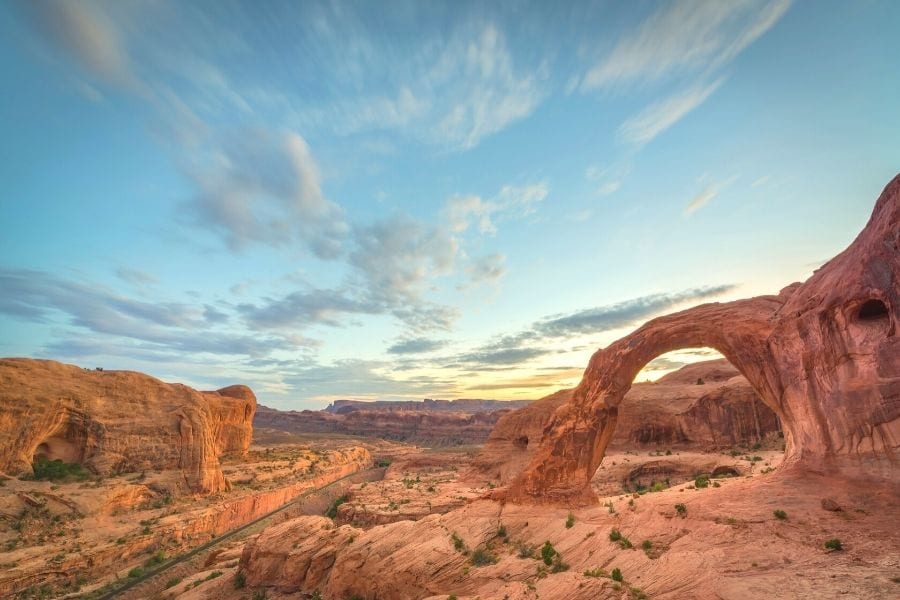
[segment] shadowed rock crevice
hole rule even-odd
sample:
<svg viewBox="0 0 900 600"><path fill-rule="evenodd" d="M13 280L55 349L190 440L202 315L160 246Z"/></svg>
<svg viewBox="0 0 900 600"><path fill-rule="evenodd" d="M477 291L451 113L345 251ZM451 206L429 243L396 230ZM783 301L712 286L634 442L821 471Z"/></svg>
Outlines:
<svg viewBox="0 0 900 600"><path fill-rule="evenodd" d="M776 295L729 302L706 304L650 321L636 331L594 354L572 399L558 408L543 432L541 446L524 472L511 484L505 496L511 501L583 503L595 500L589 484L615 431L619 406L641 368L662 353L701 345L718 350L745 376L762 401L777 414L786 435L786 466L814 471L896 477L895 463L900 440L900 344L895 334L900 306L900 175L887 186L877 202L869 222L850 247L815 272L806 282L789 286Z"/></svg>

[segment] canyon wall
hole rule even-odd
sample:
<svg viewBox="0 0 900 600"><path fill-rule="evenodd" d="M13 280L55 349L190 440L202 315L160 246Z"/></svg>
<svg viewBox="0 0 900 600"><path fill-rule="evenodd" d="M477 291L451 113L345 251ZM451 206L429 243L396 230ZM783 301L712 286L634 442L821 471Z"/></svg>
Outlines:
<svg viewBox="0 0 900 600"><path fill-rule="evenodd" d="M335 411L280 411L260 406L254 421L254 427L275 429L292 433L330 433L366 437L372 437L430 446L453 446L484 443L497 421L511 409L480 410L472 412L452 411L442 408L432 411L422 403L408 402L411 406L405 409L378 407L372 409L343 406ZM497 400L496 405L502 407L505 403Z"/></svg>
<svg viewBox="0 0 900 600"><path fill-rule="evenodd" d="M98 475L159 469L181 469L188 489L196 494L226 490L227 484L219 465L219 456L224 453L245 452L250 444L256 401L252 391L244 386L231 386L216 392L200 392L180 384L169 384L137 372L89 370L53 361L11 358L0 360L0 472L17 475L30 473L35 456L81 464Z"/></svg>

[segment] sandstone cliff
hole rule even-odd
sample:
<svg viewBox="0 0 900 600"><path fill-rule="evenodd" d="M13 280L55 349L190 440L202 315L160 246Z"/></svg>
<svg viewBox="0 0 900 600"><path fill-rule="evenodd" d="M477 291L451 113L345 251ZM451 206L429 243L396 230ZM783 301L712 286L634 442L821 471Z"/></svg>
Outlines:
<svg viewBox="0 0 900 600"><path fill-rule="evenodd" d="M224 490L228 486L219 465L221 453L246 451L250 444L256 400L251 390L244 386L231 386L216 392L200 392L180 384L168 384L141 373L122 371L92 371L48 360L0 359L0 471L14 475L30 472L33 458L38 455L83 465L98 475L155 469L181 469L188 490L199 494Z"/></svg>

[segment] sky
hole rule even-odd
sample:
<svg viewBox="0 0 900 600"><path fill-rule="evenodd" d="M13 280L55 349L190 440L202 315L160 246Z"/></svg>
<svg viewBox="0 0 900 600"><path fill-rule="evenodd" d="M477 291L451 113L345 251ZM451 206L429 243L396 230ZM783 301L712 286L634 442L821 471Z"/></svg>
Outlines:
<svg viewBox="0 0 900 600"><path fill-rule="evenodd" d="M130 369L209 390L238 382L251 386L263 404L284 409L322 408L335 399L536 398L577 383L591 354L653 317L701 303L771 293L802 279L849 244L865 223L881 188L900 170L900 3L891 0L815 1L766 0L634 2L229 2L23 0L0 3L0 277L0 355L50 358L91 368ZM688 349L652 361L638 378L648 379L713 354L707 349Z"/></svg>

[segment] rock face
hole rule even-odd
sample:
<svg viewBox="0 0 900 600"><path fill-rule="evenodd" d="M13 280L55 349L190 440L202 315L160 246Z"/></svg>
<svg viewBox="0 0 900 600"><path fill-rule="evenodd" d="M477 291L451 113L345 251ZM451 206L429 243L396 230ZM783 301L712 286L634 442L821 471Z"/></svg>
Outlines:
<svg viewBox="0 0 900 600"><path fill-rule="evenodd" d="M846 250L816 271L806 282L785 287L778 295L703 305L650 321L636 331L594 354L570 401L558 407L543 433L541 447L520 477L507 489L507 499L534 502L582 502L594 500L589 483L615 433L621 405L639 370L657 355L684 347L711 347L717 349L745 376L759 396L779 416L786 435L786 466L796 469L897 478L897 452L900 445L900 337L896 336L900 313L900 175L884 189L864 230Z"/></svg>
<svg viewBox="0 0 900 600"><path fill-rule="evenodd" d="M373 437L432 446L452 446L485 443L498 419L512 410L528 403L516 401L509 408L504 401L452 401L442 402L425 400L425 402L363 402L341 401L322 411L280 411L260 406L254 421L254 427L276 429L293 433L334 433L356 436Z"/></svg>
<svg viewBox="0 0 900 600"><path fill-rule="evenodd" d="M251 390L244 386L231 386L215 392L200 392L180 384L168 384L143 374L124 371L92 371L52 361L24 359L0 359L0 471L10 474L30 473L34 457L38 456L80 463L99 475L154 469L181 469L190 492L207 493L227 489L227 484L219 465L219 456L224 453L245 452L250 445L256 400Z"/></svg>
<svg viewBox="0 0 900 600"><path fill-rule="evenodd" d="M674 449L712 450L752 444L780 431L777 415L762 402L748 382L727 360L721 359L691 364L665 376L656 382L635 384L627 393L618 416L618 423L609 447L622 450L649 449L657 450ZM539 447L542 434L557 409L571 401L573 390L563 390L535 402L530 406L505 415L500 419L475 464L475 475L505 484L525 468Z"/></svg>

